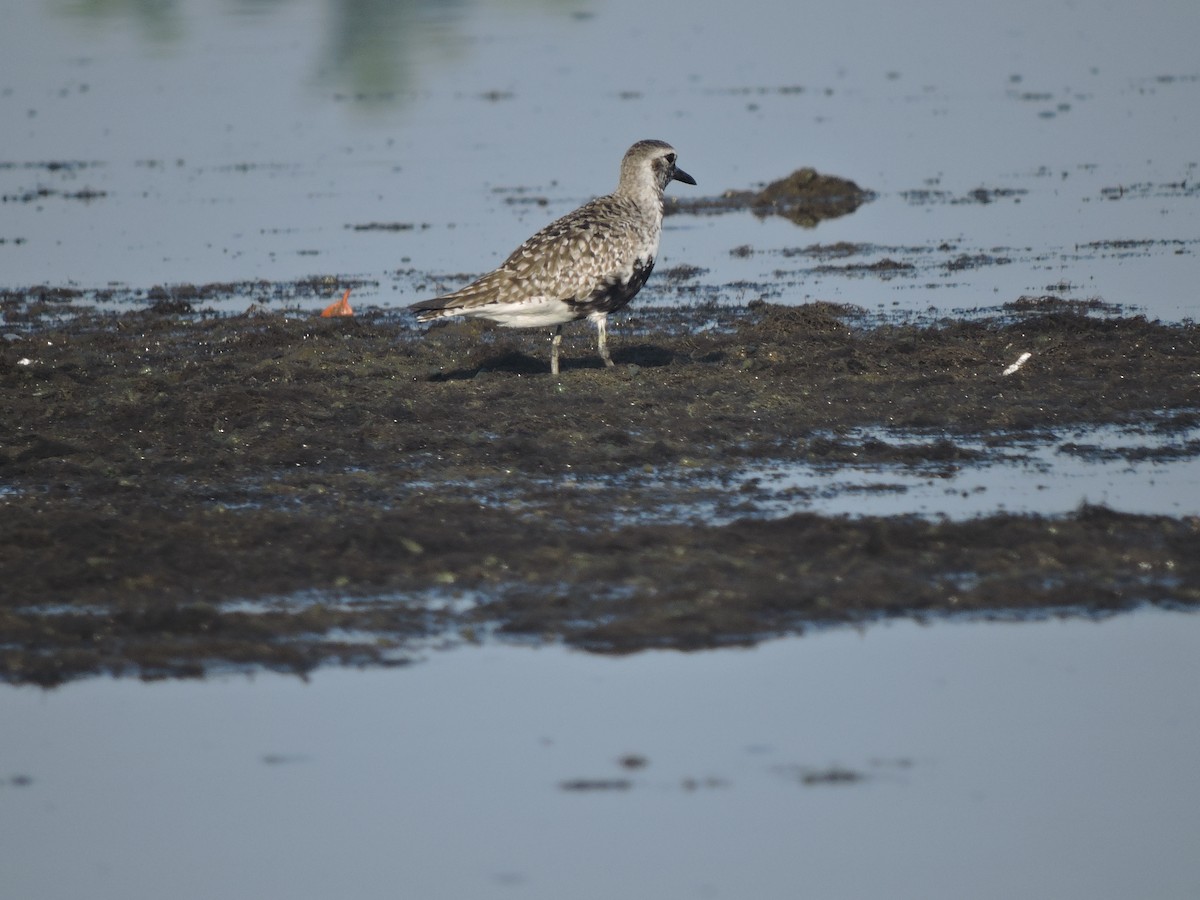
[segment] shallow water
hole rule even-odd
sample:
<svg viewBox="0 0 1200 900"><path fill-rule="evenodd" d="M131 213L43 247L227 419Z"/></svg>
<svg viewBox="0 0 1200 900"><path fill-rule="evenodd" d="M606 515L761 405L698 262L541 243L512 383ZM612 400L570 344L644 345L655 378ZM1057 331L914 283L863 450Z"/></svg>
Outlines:
<svg viewBox="0 0 1200 900"><path fill-rule="evenodd" d="M1167 436L1114 427L1070 430L1059 439L1026 439L1005 447L991 447L985 442L958 442L961 449L980 453L978 464L864 465L821 466L806 464L751 466L742 470L735 486L753 484L756 501L762 511L780 515L802 510L834 515L903 515L913 513L963 518L999 512L1058 515L1088 504L1100 504L1121 512L1178 516L1200 516L1200 462L1194 450L1200 435L1193 430ZM878 437L902 444L894 435L880 433Z"/></svg>
<svg viewBox="0 0 1200 900"><path fill-rule="evenodd" d="M51 691L0 689L0 807L1 875L11 896L68 897L354 896L359 897L794 897L797 891L821 897L961 898L1191 898L1200 888L1194 838L1200 831L1200 784L1193 761L1200 734L1199 617L1147 610L1103 621L916 625L909 622L821 632L744 651L603 658L554 649L488 646L439 655L416 667L387 671L321 671L309 682L278 676L151 684L92 680Z"/></svg>
<svg viewBox="0 0 1200 900"><path fill-rule="evenodd" d="M879 196L853 215L809 229L747 214L670 219L660 266L684 263L708 270L704 295L739 303L764 293L793 303L816 298L905 311L977 309L1030 293L1102 298L1172 319L1195 315L1199 230L1196 35L1200 9L1185 0L1118 9L1102 3L1011 3L985 9L935 1L898 7L874 0L815 10L776 0L742 4L516 4L242 3L129 6L80 2L19 5L1 37L0 113L8 123L0 171L0 269L6 286L75 284L85 287L333 276L371 281L355 291L358 302L398 306L487 269L537 227L591 195L610 190L623 148L647 135L671 139L700 187L672 186L681 197L755 187L805 165L853 179ZM872 273L839 271L787 255L797 248L844 241L860 247L843 265L894 260L912 268ZM670 298L660 276L642 299Z"/></svg>

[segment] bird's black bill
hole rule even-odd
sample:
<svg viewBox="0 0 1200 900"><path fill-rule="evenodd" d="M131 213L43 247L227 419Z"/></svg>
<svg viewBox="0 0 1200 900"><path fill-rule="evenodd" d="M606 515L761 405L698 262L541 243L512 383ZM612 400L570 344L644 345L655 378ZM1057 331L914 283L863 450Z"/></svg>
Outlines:
<svg viewBox="0 0 1200 900"><path fill-rule="evenodd" d="M691 185L697 185L695 179L686 172L676 167L673 171L672 179Z"/></svg>

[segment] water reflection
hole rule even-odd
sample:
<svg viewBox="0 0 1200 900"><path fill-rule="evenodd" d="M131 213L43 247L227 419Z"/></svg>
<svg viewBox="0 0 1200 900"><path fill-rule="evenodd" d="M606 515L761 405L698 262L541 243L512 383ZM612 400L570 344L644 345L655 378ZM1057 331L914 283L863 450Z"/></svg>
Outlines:
<svg viewBox="0 0 1200 900"><path fill-rule="evenodd" d="M90 26L104 25L115 19L130 21L137 26L142 37L155 44L168 44L181 40L184 34L184 22L179 3L174 0L66 0L57 4L57 11L65 16L81 20L83 24Z"/></svg>
<svg viewBox="0 0 1200 900"><path fill-rule="evenodd" d="M373 104L393 102L398 92L410 90L417 80L415 70L418 58L431 55L443 63L459 57L465 50L466 39L455 28L467 4L454 0L344 0L331 5L331 21L322 66L323 80L332 80L344 89L352 91L354 101ZM287 0L247 0L251 6Z"/></svg>
<svg viewBox="0 0 1200 900"><path fill-rule="evenodd" d="M339 90L359 104L384 105L403 100L418 82L417 69L420 62L429 59L443 65L464 58L471 41L458 27L474 6L464 0L335 0L324 4L324 12L308 0L236 0L228 10L232 18L260 19L291 14L301 7L314 7L305 14L324 17L325 44L312 67L316 83ZM57 11L90 27L127 24L136 29L140 38L160 49L186 39L190 18L179 0L70 0L59 5ZM513 10L536 11L578 8L575 0L538 0L533 3L505 4Z"/></svg>

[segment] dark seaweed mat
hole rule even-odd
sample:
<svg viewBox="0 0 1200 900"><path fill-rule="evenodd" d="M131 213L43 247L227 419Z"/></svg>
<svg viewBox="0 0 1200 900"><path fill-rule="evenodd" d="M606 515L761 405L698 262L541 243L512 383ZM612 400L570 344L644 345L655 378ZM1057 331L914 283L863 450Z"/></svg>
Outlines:
<svg viewBox="0 0 1200 900"><path fill-rule="evenodd" d="M680 310L633 309L612 332L615 370L600 367L588 328L571 329L563 377L548 376L544 336L465 323L416 332L402 319L380 313L343 320L200 314L164 295L151 311L57 319L20 306L9 293L6 311L16 325L0 347L0 678L49 685L98 671L172 677L247 665L303 672L323 663L403 662L428 641L496 633L554 640L601 652L743 644L819 622L860 621L883 615L1105 612L1145 603L1195 605L1200 598L1200 526L1194 518L1125 515L1093 506L1059 517L997 515L963 522L797 515L777 520L656 524L612 517L614 494L629 472L685 472L652 490L619 488L624 507L686 505L699 483L762 461L832 462L852 456L905 465L971 466L960 437L1001 442L1112 422L1181 433L1197 423L1200 340L1196 326L1087 314L1053 303L1029 303L992 319L943 321L932 325L866 324L853 309L823 304ZM874 426L930 435L915 447L853 439L849 430ZM1034 355L1019 373L1004 378L1003 368L1026 350ZM477 601L463 610L431 602L458 595ZM505 486L497 496L482 496L480 484ZM695 321L720 324L693 334Z"/></svg>

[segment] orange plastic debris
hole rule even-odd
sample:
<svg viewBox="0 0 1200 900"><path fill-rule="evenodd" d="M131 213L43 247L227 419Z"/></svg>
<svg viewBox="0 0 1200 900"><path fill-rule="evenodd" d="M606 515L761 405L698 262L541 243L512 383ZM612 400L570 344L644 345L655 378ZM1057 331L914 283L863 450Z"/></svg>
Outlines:
<svg viewBox="0 0 1200 900"><path fill-rule="evenodd" d="M353 316L354 312L350 306L348 300L351 290L347 289L340 301L335 302L324 309L321 313L321 317Z"/></svg>

